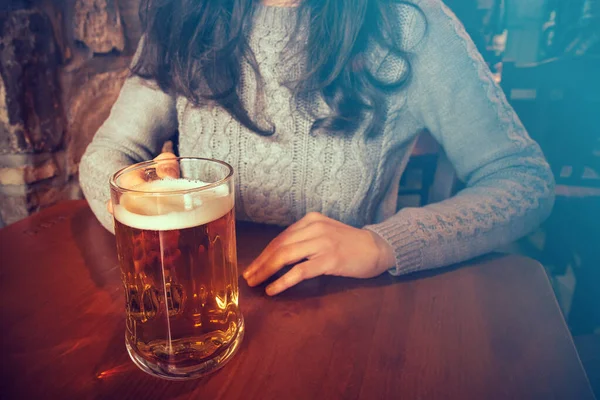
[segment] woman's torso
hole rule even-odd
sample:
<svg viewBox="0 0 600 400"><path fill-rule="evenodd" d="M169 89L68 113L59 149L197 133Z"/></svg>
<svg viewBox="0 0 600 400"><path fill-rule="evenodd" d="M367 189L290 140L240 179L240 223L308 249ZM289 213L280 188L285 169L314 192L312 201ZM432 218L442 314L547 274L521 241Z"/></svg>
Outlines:
<svg viewBox="0 0 600 400"><path fill-rule="evenodd" d="M288 57L298 49L288 46L290 9L270 7L264 7L256 18L262 22L256 24L249 36L249 43L255 55L264 84L262 96L258 95L256 80L249 65L243 65L239 93L250 115L261 124L276 128L273 136L261 136L244 127L219 106L194 107L183 96L177 100L179 128L179 151L182 156L195 156L220 159L234 166L236 183L236 211L238 218L271 224L288 225L301 218L308 212L316 211L350 225L361 226L382 218L381 212L384 204L388 215L395 208L397 185L418 130L417 122L401 110L405 92L399 92L391 98L384 132L375 138L367 139L362 128L352 135L330 134L310 131L316 116L328 111L322 99L316 98L309 101L297 99L285 82L301 76L304 66L301 57Z"/></svg>

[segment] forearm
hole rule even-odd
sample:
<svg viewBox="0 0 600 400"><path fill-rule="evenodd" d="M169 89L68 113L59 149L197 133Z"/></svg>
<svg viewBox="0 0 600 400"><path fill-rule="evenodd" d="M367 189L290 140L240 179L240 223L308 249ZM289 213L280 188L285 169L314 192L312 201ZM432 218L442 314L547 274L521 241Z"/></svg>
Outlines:
<svg viewBox="0 0 600 400"><path fill-rule="evenodd" d="M82 158L79 169L79 174L80 184L85 197L94 213L103 226L109 231L114 232L113 219L106 207L107 203L110 198L110 190L109 181L111 177L115 172L124 167L133 163L131 159L123 153L116 150L94 144L89 146Z"/></svg>
<svg viewBox="0 0 600 400"><path fill-rule="evenodd" d="M151 159L159 153L163 144L175 131L177 122L174 101L172 97L138 78L134 77L127 80L108 118L96 134L92 142L88 147L80 163L80 181L84 194L97 218L108 230L113 231L112 217L106 209L106 203L110 198L109 179L116 171L130 164Z"/></svg>
<svg viewBox="0 0 600 400"><path fill-rule="evenodd" d="M553 178L548 166L540 154L538 156L522 157L511 157L514 161L493 172L470 183L469 187L450 199L421 208L405 208L383 223L366 227L379 235L390 245L394 252L396 264L390 273L397 275L455 264L495 250L527 234L537 227L549 214L553 206L554 196Z"/></svg>

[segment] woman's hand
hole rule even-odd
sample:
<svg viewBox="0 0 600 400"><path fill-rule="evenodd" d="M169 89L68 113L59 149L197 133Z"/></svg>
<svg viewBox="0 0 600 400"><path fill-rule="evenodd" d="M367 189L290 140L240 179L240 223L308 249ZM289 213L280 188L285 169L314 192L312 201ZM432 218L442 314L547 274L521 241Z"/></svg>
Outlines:
<svg viewBox="0 0 600 400"><path fill-rule="evenodd" d="M159 164L156 169L156 174L162 178L166 177L177 178L179 177L179 169L177 161L173 160L173 162L164 162ZM129 173L123 176L120 183L124 188L132 188L140 184L145 182L142 169L141 169L136 173ZM176 158L175 154L168 152L163 152L152 160L156 161L165 160L167 159ZM110 214L113 214L113 209L112 200L107 201L107 209Z"/></svg>
<svg viewBox="0 0 600 400"><path fill-rule="evenodd" d="M242 273L250 286L259 285L285 266L297 263L291 270L266 288L266 293L272 296L280 293L304 280L321 275L332 275L357 278L371 278L379 275L395 264L393 249L382 238L368 230L354 228L317 213L309 213L305 217L289 227L270 243L255 261Z"/></svg>

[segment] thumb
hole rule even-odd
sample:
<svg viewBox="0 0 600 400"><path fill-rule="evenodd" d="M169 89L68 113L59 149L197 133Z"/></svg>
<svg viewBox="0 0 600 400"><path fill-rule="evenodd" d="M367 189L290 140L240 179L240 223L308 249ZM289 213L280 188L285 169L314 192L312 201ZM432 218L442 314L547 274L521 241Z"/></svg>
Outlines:
<svg viewBox="0 0 600 400"><path fill-rule="evenodd" d="M180 174L179 163L174 153L169 152L164 152L154 158L154 161L158 162L156 169L157 175L161 178L179 178Z"/></svg>

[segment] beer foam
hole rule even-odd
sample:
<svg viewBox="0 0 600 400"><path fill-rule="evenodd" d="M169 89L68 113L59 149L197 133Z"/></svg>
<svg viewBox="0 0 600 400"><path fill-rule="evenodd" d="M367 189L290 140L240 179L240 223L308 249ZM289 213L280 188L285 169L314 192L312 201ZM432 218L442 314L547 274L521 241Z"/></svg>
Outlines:
<svg viewBox="0 0 600 400"><path fill-rule="evenodd" d="M146 193L130 192L124 193L120 199L120 204L114 207L114 217L121 223L137 229L155 230L159 231L189 228L209 223L222 217L230 211L234 205L233 196L229 195L229 188L226 183L210 189L182 194L166 195L154 195ZM137 191L156 193L165 193L182 190L193 190L209 184L204 182L182 179L164 179L140 184L133 189Z"/></svg>
<svg viewBox="0 0 600 400"><path fill-rule="evenodd" d="M165 178L139 184L132 188L137 191L152 192L165 192L197 189L210 184L199 180L178 179L172 178Z"/></svg>

